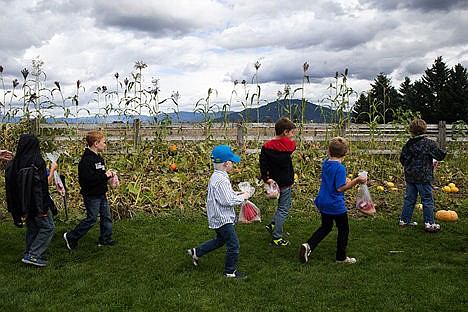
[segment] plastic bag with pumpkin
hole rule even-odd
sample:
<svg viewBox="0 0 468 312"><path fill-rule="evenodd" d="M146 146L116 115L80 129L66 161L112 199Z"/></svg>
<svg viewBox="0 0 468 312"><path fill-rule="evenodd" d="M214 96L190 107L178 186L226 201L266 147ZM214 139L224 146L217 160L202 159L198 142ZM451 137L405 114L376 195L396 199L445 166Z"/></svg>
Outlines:
<svg viewBox="0 0 468 312"><path fill-rule="evenodd" d="M360 211L366 214L374 216L376 212L369 189L367 185L368 184L362 184L359 189L357 194L356 201L356 208Z"/></svg>

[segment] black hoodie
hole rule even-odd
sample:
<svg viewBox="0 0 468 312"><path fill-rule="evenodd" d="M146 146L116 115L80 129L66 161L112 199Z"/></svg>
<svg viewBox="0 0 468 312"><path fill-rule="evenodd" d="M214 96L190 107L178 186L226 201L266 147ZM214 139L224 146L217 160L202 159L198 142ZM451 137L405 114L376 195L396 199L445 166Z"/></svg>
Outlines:
<svg viewBox="0 0 468 312"><path fill-rule="evenodd" d="M108 178L106 175L106 171L104 159L99 155L95 153L88 148L86 148L83 154L80 162L78 168L79 183L81 187L80 193L84 196L94 196L105 195L108 190L107 184Z"/></svg>
<svg viewBox="0 0 468 312"><path fill-rule="evenodd" d="M23 134L20 137L14 159L7 164L5 172L5 182L8 210L12 213L15 224L21 226L21 217L28 216L47 214L50 209L56 210L49 193L46 169L46 164L41 155L39 141L33 134Z"/></svg>
<svg viewBox="0 0 468 312"><path fill-rule="evenodd" d="M266 182L269 179L273 179L281 189L293 185L294 181L294 171L292 163L291 155L297 147L294 141L287 137L282 137L280 138L276 138L265 143L262 147L259 159L262 180Z"/></svg>

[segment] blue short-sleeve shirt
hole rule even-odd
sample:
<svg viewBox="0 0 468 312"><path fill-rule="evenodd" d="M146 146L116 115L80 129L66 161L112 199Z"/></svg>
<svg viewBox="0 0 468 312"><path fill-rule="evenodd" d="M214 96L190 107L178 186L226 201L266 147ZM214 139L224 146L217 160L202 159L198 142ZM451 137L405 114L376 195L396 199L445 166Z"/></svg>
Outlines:
<svg viewBox="0 0 468 312"><path fill-rule="evenodd" d="M319 192L314 202L320 212L327 214L336 215L345 213L347 211L344 199L344 192L340 192L336 189L346 184L346 174L347 176L346 168L338 161L331 161L327 158L323 163L322 168L322 179Z"/></svg>

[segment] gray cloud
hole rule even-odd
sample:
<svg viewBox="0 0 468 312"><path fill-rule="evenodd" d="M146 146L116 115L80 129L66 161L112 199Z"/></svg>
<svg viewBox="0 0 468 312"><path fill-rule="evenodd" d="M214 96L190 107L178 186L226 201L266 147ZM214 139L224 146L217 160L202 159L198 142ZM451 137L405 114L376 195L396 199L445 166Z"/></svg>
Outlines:
<svg viewBox="0 0 468 312"><path fill-rule="evenodd" d="M404 9L415 10L419 10L423 12L440 11L448 11L452 9L467 9L468 5L467 1L463 0L407 0L403 1L397 0L360 0L361 3L368 5L371 7L377 8L385 10L400 10Z"/></svg>
<svg viewBox="0 0 468 312"><path fill-rule="evenodd" d="M76 80L80 79L86 88L87 97L98 86L106 85L112 88L115 84L114 72L119 72L121 79L132 76L134 61L143 60L149 65L144 71L144 83L149 84L152 78L160 78L161 98L168 97L175 89L181 93L181 107L190 110L196 101L205 96L208 88L218 89L217 101L222 102L231 95L234 80L247 80L250 84L255 73L253 65L258 59L261 64L258 77L264 99L274 99L287 82L293 89L301 86L303 75L302 64L308 61L310 82L306 91L315 98L322 96L337 71L342 72L349 67L349 83L363 89L381 72L391 76L395 85L406 76L417 77L441 54L451 67L457 63L468 66L468 40L466 36L468 7L465 1L392 1L348 0L324 1L296 0L292 6L289 1L211 0L190 1L186 0L135 1L119 0L110 1L98 0L66 1L59 0L35 1L0 0L0 6L6 10L0 23L0 61L5 70L3 76L8 86L12 79L21 77L20 70L24 67L30 67L32 59L39 56L44 60L49 83L59 80L66 92L73 92Z"/></svg>

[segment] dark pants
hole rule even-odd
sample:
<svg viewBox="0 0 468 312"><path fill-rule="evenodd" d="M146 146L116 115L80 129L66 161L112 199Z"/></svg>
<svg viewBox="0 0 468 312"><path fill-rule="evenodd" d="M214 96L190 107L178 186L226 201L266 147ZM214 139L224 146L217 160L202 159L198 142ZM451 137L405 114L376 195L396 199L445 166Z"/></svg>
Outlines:
<svg viewBox="0 0 468 312"><path fill-rule="evenodd" d="M84 196L84 203L86 208L87 214L86 218L79 223L74 230L70 231L67 235L68 239L77 241L87 233L95 224L99 214L100 220L100 232L99 243L107 243L112 240L112 222L110 212L106 195L101 195L97 196Z"/></svg>
<svg viewBox="0 0 468 312"><path fill-rule="evenodd" d="M342 261L346 259L346 249L348 241L349 230L348 217L347 213L342 214L338 215L333 215L321 213L321 218L322 222L321 227L316 230L315 232L307 242L309 245L312 251L316 248L319 243L330 233L333 227L333 221L335 221L338 229L337 245L336 256L336 261Z"/></svg>

